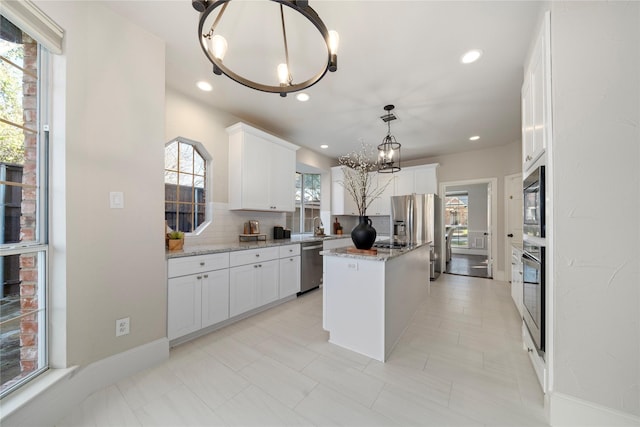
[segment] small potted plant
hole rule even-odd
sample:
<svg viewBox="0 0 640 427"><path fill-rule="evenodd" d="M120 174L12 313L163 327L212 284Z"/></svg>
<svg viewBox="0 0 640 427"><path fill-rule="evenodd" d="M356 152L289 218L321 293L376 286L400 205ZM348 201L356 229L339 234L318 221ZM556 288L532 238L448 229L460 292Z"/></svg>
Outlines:
<svg viewBox="0 0 640 427"><path fill-rule="evenodd" d="M180 231L172 231L167 234L167 244L170 251L182 250L184 243L184 233Z"/></svg>

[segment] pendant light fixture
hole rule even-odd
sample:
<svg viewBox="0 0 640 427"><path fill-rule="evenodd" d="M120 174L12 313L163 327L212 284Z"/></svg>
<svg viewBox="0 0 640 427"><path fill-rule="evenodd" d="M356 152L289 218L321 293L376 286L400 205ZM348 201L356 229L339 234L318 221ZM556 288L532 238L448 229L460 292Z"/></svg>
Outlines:
<svg viewBox="0 0 640 427"><path fill-rule="evenodd" d="M228 49L228 43L224 36L215 32L232 0L192 0L192 5L200 14L198 30L198 35L202 49L208 59L213 65L213 72L217 75L223 74L241 84L256 90L273 93L279 93L283 98L289 93L303 90L313 85L323 78L327 71L335 72L337 68L337 54L339 39L338 33L334 31L328 31L325 25L318 15L308 4L307 0L262 0L279 3L283 43L283 61L273 71L273 78L274 84L266 84L257 82L232 71L223 61ZM300 14L319 31L326 45L327 53L327 61L322 61L323 65L317 73L306 80L301 82L294 81L289 60L289 49L285 21L284 6ZM220 8L211 25L207 25L209 15Z"/></svg>
<svg viewBox="0 0 640 427"><path fill-rule="evenodd" d="M380 118L388 124L388 132L381 144L377 147L379 152L378 165L378 173L393 173L401 170L400 163L400 152L401 146L390 132L390 122L398 118L392 112L394 105L385 105L384 110L388 113Z"/></svg>

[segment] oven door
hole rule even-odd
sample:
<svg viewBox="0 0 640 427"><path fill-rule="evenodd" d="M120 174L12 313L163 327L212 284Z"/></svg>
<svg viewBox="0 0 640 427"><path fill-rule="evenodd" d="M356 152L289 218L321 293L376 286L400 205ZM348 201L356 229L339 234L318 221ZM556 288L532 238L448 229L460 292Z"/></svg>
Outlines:
<svg viewBox="0 0 640 427"><path fill-rule="evenodd" d="M524 212L523 230L525 234L536 237L545 237L544 224L545 211L544 200L545 196L544 185L545 180L544 173L544 166L540 166L531 173L523 182L523 208Z"/></svg>
<svg viewBox="0 0 640 427"><path fill-rule="evenodd" d="M545 349L545 297L544 274L544 247L536 247L537 254L539 259L524 251L522 258L523 264L523 319L538 351L543 352Z"/></svg>

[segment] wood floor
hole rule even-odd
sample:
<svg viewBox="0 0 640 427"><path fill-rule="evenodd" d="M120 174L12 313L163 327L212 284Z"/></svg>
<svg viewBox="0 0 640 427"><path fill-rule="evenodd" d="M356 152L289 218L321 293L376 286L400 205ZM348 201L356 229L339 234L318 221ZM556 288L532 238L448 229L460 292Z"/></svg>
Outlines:
<svg viewBox="0 0 640 427"><path fill-rule="evenodd" d="M486 278L491 278L488 271L488 263L487 256L483 255L452 254L452 259L447 264L446 269L446 273L466 276Z"/></svg>
<svg viewBox="0 0 640 427"><path fill-rule="evenodd" d="M55 425L60 426L276 426L284 425L403 426L546 426L542 393L521 341L521 325L506 282L442 274L431 286L431 291L385 364L328 343L328 333L322 329L322 292L315 291L275 308L173 349L168 361L96 392Z"/></svg>

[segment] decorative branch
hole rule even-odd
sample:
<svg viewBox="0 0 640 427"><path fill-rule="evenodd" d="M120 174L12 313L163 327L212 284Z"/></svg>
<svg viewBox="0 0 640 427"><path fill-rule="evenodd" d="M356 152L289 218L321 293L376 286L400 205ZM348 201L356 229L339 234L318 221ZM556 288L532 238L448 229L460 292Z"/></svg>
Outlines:
<svg viewBox="0 0 640 427"><path fill-rule="evenodd" d="M360 151L356 152L352 152L346 155L339 157L339 162L342 167L344 178L340 183L346 190L356 203L358 210L359 216L365 216L367 209L375 199L380 197L392 180L387 180L380 186L377 180L372 179L371 172L377 170L377 157L372 146L362 143Z"/></svg>

